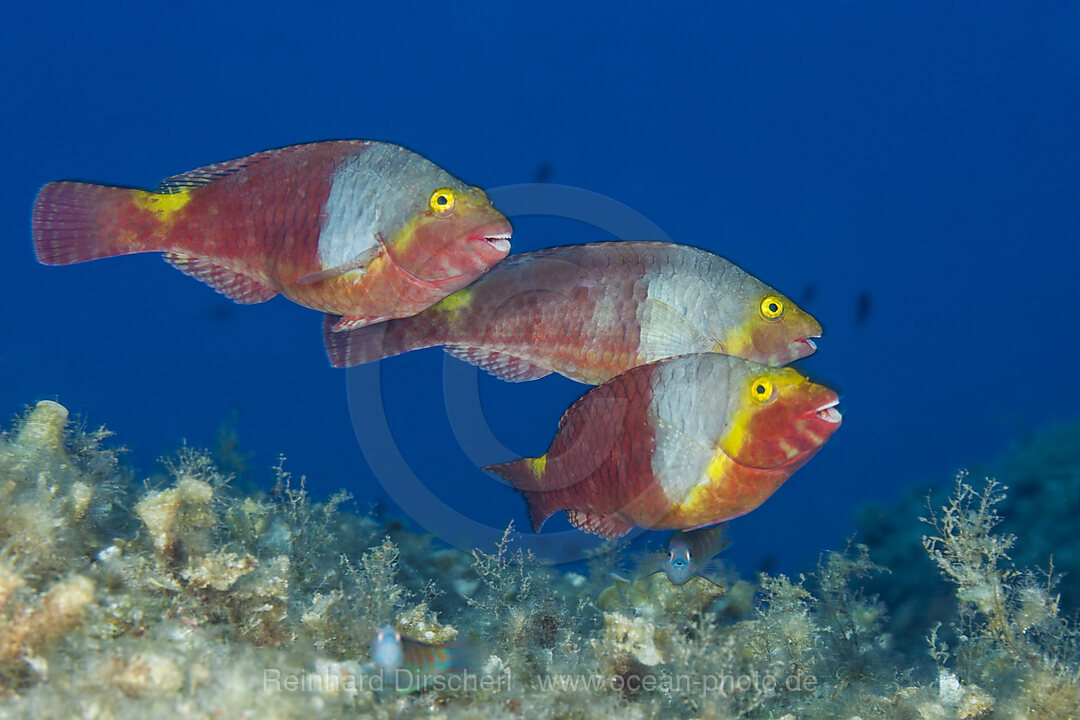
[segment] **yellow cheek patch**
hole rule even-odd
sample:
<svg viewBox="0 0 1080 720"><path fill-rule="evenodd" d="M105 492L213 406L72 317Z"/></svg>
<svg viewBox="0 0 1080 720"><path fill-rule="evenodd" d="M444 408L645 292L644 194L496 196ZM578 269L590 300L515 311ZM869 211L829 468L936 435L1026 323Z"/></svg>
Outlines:
<svg viewBox="0 0 1080 720"><path fill-rule="evenodd" d="M163 220L182 209L191 199L190 191L184 191L167 194L139 191L134 191L133 196L133 202L139 208L156 214Z"/></svg>
<svg viewBox="0 0 1080 720"><path fill-rule="evenodd" d="M408 219L392 236L385 244L393 247L398 254L409 246L416 235L423 216L419 214L415 214Z"/></svg>
<svg viewBox="0 0 1080 720"><path fill-rule="evenodd" d="M741 403L734 413L726 436L721 439L719 445L723 452L733 457L737 457L741 449L748 440L747 431L755 407L749 407L749 399L745 403Z"/></svg>
<svg viewBox="0 0 1080 720"><path fill-rule="evenodd" d="M753 347L753 333L759 322L756 318L743 323L724 337L724 342L717 344L722 346L722 351L728 355L745 358L754 356Z"/></svg>

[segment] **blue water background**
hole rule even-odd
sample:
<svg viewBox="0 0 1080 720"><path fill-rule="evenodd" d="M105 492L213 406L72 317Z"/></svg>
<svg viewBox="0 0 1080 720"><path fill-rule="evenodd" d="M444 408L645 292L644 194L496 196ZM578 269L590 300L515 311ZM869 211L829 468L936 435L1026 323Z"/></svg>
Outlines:
<svg viewBox="0 0 1080 720"><path fill-rule="evenodd" d="M45 268L34 261L29 232L30 201L40 184L65 177L151 187L164 176L271 147L344 136L390 140L415 149L470 183L486 187L533 181L547 164L549 180L606 194L648 216L674 239L719 253L801 302L826 326L819 352L801 367L843 391L844 425L820 454L760 509L735 524L730 559L747 573L765 562L793 570L844 541L856 505L897 497L910 482L948 479L955 468L996 454L1026 432L1078 412L1076 275L1080 265L1080 5L1073 3L878 3L836 2L632 4L535 2L430 3L60 3L0 9L0 135L4 142L0 212L4 258L0 263L0 413L13 414L28 402L50 397L117 432L144 476L181 441L213 447L218 424L233 410L258 483L268 484L279 452L321 492L346 486L363 504L386 497L353 438L342 371L329 368L320 343L320 315L279 298L258 306L236 306L152 256L125 257L63 268ZM431 349L383 363L387 417L413 470L453 508L492 526L527 522L522 500L477 470L454 441L443 400L443 353ZM557 377L515 386L484 377L479 389L492 429L509 448L531 455L544 451L562 411L585 388ZM569 221L526 219L515 222L514 252L606 237ZM859 295L871 298L866 322L858 322Z"/></svg>

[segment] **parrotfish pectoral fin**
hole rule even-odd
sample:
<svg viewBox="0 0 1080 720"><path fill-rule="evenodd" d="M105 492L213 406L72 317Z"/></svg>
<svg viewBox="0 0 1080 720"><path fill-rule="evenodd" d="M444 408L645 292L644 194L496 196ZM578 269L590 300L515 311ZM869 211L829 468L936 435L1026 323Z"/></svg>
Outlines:
<svg viewBox="0 0 1080 720"><path fill-rule="evenodd" d="M44 186L35 198L32 214L32 234L36 257L42 264L63 265L140 251L124 247L113 221L107 219L111 208L120 204L129 202L135 190L78 182L53 182Z"/></svg>
<svg viewBox="0 0 1080 720"><path fill-rule="evenodd" d="M700 352L707 352L712 348L713 342L683 316L668 304L654 298L648 298L644 305L641 326L641 344L648 360Z"/></svg>
<svg viewBox="0 0 1080 720"><path fill-rule="evenodd" d="M549 375L552 371L533 364L524 358L504 353L478 348L463 346L447 346L445 351L457 358L481 368L498 378L510 382L523 382L535 380Z"/></svg>
<svg viewBox="0 0 1080 720"><path fill-rule="evenodd" d="M202 258L175 253L167 253L163 256L167 262L186 274L205 283L220 293L236 302L244 304L253 304L263 302L276 296L278 291L259 282L246 275L215 264Z"/></svg>
<svg viewBox="0 0 1080 720"><path fill-rule="evenodd" d="M635 524L610 515L605 515L575 510L566 510L567 517L571 524L580 529L606 538L622 537L633 528Z"/></svg>
<svg viewBox="0 0 1080 720"><path fill-rule="evenodd" d="M352 260L341 265L303 275L297 280L301 284L307 285L336 278L354 271L362 271L378 256L382 249L381 244L370 248Z"/></svg>

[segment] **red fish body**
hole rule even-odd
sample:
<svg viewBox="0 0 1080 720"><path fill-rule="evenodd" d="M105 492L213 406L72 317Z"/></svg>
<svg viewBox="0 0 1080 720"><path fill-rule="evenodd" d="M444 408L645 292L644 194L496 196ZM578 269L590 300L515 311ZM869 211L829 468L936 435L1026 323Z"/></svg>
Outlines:
<svg viewBox="0 0 1080 720"><path fill-rule="evenodd" d="M841 423L836 392L808 380L792 368L773 368L714 353L678 357L637 367L587 392L564 415L547 454L485 468L505 477L526 497L535 530L557 510L565 510L572 525L605 537L621 536L633 527L689 529L720 523L755 509L820 448Z"/></svg>
<svg viewBox="0 0 1080 720"><path fill-rule="evenodd" d="M510 257L470 286L412 317L344 333L323 332L331 364L341 367L364 363L415 349L438 346L509 381L531 380L554 372L587 384L599 384L630 368L664 358L693 353L716 352L780 366L813 353L821 325L784 296L724 259L695 247L651 242L607 242L576 246L554 247Z"/></svg>
<svg viewBox="0 0 1080 720"><path fill-rule="evenodd" d="M139 252L162 252L174 266L240 303L262 302L280 293L301 305L343 316L342 328L413 314L472 282L507 254L511 229L507 220L493 208L482 191L467 186L417 154L386 142L330 141L271 150L169 178L154 192L73 182L48 183L36 197L32 219L35 249L40 262L57 265Z"/></svg>

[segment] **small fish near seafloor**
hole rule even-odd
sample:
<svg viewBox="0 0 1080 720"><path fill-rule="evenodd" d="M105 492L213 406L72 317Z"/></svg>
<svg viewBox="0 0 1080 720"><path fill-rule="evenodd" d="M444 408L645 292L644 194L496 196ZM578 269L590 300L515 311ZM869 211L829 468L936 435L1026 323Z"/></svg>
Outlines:
<svg viewBox="0 0 1080 720"><path fill-rule="evenodd" d="M689 531L680 531L673 534L668 541L668 551L662 563L662 569L672 584L681 586L688 582L692 577L701 575L711 560L729 544L726 538L726 524Z"/></svg>
<svg viewBox="0 0 1080 720"><path fill-rule="evenodd" d="M687 245L629 241L548 248L507 258L475 283L414 316L345 333L333 332L337 318L329 317L323 335L332 366L352 366L422 348L437 346L507 381L527 381L555 372L585 384L599 384L630 368L664 358L693 353L717 352L771 365L784 365L815 352L813 339L821 335L821 325L789 299L721 257Z"/></svg>
<svg viewBox="0 0 1080 720"><path fill-rule="evenodd" d="M480 189L468 186L416 153L389 143L361 141L326 141L270 150L165 179L155 192L74 182L50 182L40 190L34 202L32 223L35 251L42 264L61 265L132 253L162 252L169 263L239 303L259 303L281 294L303 306L340 315L339 330L413 314L467 285L508 255L512 228Z"/></svg>
<svg viewBox="0 0 1080 720"><path fill-rule="evenodd" d="M793 368L773 368L725 355L709 353L672 358L635 368L585 393L563 416L547 454L483 468L504 477L526 497L534 531L558 510L565 510L570 522L578 528L605 537L622 536L634 527L692 529L720 523L753 511L820 448L841 424L837 393L809 380Z"/></svg>
<svg viewBox="0 0 1080 720"><path fill-rule="evenodd" d="M467 647L461 642L438 644L431 644L403 637L392 625L379 626L371 646L372 659L395 689L404 693L421 689L436 676L464 670L471 664L475 664L466 651Z"/></svg>

